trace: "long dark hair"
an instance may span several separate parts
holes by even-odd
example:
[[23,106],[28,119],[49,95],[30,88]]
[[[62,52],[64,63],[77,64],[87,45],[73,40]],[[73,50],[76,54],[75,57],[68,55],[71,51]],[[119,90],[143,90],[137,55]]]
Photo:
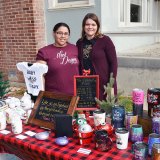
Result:
[[95,35],[97,37],[103,36],[102,35],[100,31],[100,23],[98,18],[96,14],[92,13],[88,13],[87,16],[86,14],[82,22],[82,27],[81,38],[83,39],[85,37],[85,33],[84,29],[86,22],[88,19],[92,19],[97,25],[97,31]]
[[57,23],[54,27],[53,30],[54,34],[61,26],[62,28],[62,26],[67,28],[69,32],[70,35],[70,30],[69,26],[65,23],[63,22],[59,22],[61,23]]

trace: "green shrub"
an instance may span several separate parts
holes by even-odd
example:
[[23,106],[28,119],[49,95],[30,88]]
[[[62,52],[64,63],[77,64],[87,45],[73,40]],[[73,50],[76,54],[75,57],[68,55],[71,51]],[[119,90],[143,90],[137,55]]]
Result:
[[9,88],[10,86],[9,81],[5,80],[4,81],[4,76],[2,72],[0,72],[0,97],[1,99],[4,98],[5,95],[9,92]]

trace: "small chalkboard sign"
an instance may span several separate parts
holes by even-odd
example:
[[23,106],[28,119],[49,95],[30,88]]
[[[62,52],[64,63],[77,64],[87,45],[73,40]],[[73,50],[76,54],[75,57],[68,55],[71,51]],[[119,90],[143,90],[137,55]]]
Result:
[[29,118],[28,123],[39,125],[39,126],[51,129],[54,129],[54,125],[53,124],[55,119],[54,115],[57,114],[68,114],[72,116],[73,116],[74,112],[78,102],[79,97],[75,96],[71,96],[59,93],[56,93],[44,91],[40,91],[40,92],[36,101],[33,109]]
[[95,97],[99,98],[99,76],[97,75],[88,75],[86,76],[74,76],[74,94],[75,96],[79,96],[80,100],[79,98],[78,104],[76,110],[94,110],[98,108],[97,104],[95,100]]

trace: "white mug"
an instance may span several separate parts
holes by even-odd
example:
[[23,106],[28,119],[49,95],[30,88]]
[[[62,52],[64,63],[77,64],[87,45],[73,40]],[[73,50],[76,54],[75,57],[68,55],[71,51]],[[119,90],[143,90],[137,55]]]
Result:
[[94,125],[97,126],[102,125],[100,124],[105,124],[106,114],[104,110],[98,109],[93,111]]
[[116,145],[118,149],[126,149],[128,147],[128,143],[129,131],[125,128],[117,128],[115,132],[116,136]]
[[2,111],[0,111],[0,130],[4,130],[6,127],[6,112]]
[[12,118],[11,122],[12,132],[15,134],[20,134],[22,131],[22,120],[20,119],[21,118],[17,116],[17,117]]

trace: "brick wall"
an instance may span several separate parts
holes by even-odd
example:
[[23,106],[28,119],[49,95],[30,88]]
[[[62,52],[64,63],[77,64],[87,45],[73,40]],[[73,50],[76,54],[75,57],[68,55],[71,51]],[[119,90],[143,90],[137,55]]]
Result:
[[19,72],[16,67],[16,63],[19,62],[25,61],[30,62],[34,62],[36,56],[37,50],[41,47],[45,45],[45,36],[44,5],[44,1],[42,0],[0,0],[0,29],[1,27],[0,34],[0,71],[5,72],[8,77],[11,83],[17,82],[20,83],[24,81],[22,73]]

